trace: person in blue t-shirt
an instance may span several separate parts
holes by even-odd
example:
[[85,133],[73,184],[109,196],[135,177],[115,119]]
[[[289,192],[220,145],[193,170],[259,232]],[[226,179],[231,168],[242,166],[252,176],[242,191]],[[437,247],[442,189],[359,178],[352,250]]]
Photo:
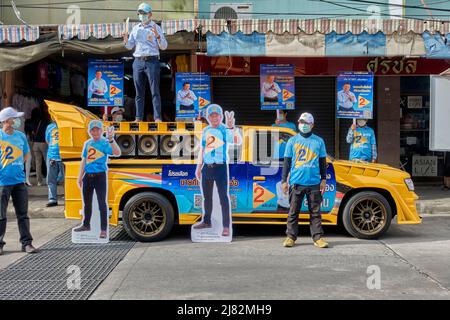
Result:
[[[282,127],[291,129],[295,132],[297,132],[297,127],[294,123],[290,122],[287,121],[287,111],[283,110],[277,110],[277,117],[274,124],[271,125],[274,127]],[[276,159],[280,159],[284,157],[285,147],[286,147],[286,143],[283,139],[279,139],[279,137],[275,137],[276,139],[274,142],[274,147],[273,158]]]
[[63,176],[64,169],[60,154],[59,145],[59,133],[57,125],[55,122],[51,122],[46,129],[45,135],[45,139],[48,145],[47,154],[47,165],[48,171],[47,175],[48,195],[48,200],[47,207],[52,207],[58,205],[57,198],[57,187],[59,174]]
[[80,172],[78,179],[78,185],[82,191],[84,208],[84,218],[82,226],[74,229],[74,232],[79,232],[90,231],[90,222],[92,214],[92,201],[94,191],[96,192],[100,213],[101,229],[100,238],[107,238],[107,164],[108,156],[121,156],[121,151],[114,138],[114,127],[109,127],[107,131],[107,138],[103,138],[103,123],[99,120],[91,120],[89,124],[89,135],[92,138],[85,142],[82,153],[82,158]]
[[368,127],[366,119],[359,119],[355,122],[358,124],[352,124],[351,128],[349,128],[348,133],[346,139],[347,143],[351,144],[350,151],[349,160],[354,161],[362,161],[371,162],[375,163],[377,159],[377,150],[375,134],[372,128]]
[[17,218],[20,236],[20,240],[23,252],[34,253],[38,251],[32,245],[33,239],[30,232],[30,226],[28,214],[28,191],[25,182],[24,163],[30,155],[30,149],[25,134],[17,130],[21,125],[20,117],[24,116],[24,112],[18,112],[11,107],[8,107],[0,111],[0,121],[2,125],[0,132],[0,190],[1,194],[0,209],[0,255],[2,255],[5,243],[3,239],[6,231],[7,219],[7,208],[10,197],[12,198]]
[[228,180],[228,162],[227,153],[228,145],[233,144],[240,144],[242,140],[238,130],[235,130],[235,121],[233,112],[225,112],[225,124],[222,123],[224,117],[222,109],[218,104],[211,104],[206,111],[207,118],[209,125],[203,129],[201,142],[202,148],[200,152],[196,172],[196,179],[201,182],[204,201],[204,216],[201,223],[194,226],[193,229],[200,229],[211,228],[211,217],[213,206],[213,188],[215,182],[218,192],[222,211],[223,231],[222,236],[230,236],[230,212]]
[[306,196],[310,215],[310,225],[311,235],[315,245],[321,248],[325,248],[329,245],[323,238],[323,231],[321,223],[321,219],[320,208],[322,200],[322,195],[325,191],[326,185],[326,148],[323,139],[311,132],[314,126],[314,119],[312,115],[308,113],[302,113],[299,119],[299,127],[300,133],[289,139],[286,146],[282,176],[282,189],[286,195],[289,190],[290,206],[286,232],[287,236],[283,244],[286,247],[293,247],[298,235],[298,215],[300,211],[304,197]]

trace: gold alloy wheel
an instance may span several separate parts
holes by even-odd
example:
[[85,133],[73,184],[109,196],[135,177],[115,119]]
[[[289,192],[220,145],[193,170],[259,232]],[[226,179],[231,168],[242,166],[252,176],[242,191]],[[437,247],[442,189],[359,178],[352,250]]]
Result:
[[387,219],[387,213],[386,208],[382,202],[377,199],[371,197],[367,197],[361,199],[353,204],[350,209],[351,217],[351,221],[353,228],[362,234],[370,236],[371,235],[375,235],[383,229],[386,223]]
[[141,235],[146,237],[151,236],[158,234],[162,230],[163,230],[166,223],[166,216],[163,210],[160,205],[150,200],[146,199],[139,202],[134,205],[131,209],[131,213],[129,216],[129,221],[132,228],[135,232]]

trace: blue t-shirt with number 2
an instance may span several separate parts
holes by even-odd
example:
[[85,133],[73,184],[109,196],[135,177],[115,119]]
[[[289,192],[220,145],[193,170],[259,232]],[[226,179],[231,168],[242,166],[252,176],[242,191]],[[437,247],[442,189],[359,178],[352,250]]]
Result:
[[289,182],[290,186],[295,184],[305,186],[311,186],[320,184],[321,178],[320,171],[319,158],[326,158],[326,148],[323,139],[313,134],[307,138],[302,136],[301,134],[298,134],[288,140],[284,156],[292,159]]
[[107,165],[108,155],[113,155],[112,145],[104,138],[100,138],[99,140],[95,141],[91,139],[85,142],[83,150],[82,157],[86,160],[85,171],[87,173],[98,173],[107,171]]
[[6,186],[19,184],[25,182],[24,163],[24,156],[29,152],[29,148],[25,133],[15,130],[11,135],[6,133],[0,129],[0,186]]
[[51,160],[61,161],[59,146],[59,133],[58,128],[55,122],[53,122],[48,125],[46,129],[45,138],[48,144],[47,158]]

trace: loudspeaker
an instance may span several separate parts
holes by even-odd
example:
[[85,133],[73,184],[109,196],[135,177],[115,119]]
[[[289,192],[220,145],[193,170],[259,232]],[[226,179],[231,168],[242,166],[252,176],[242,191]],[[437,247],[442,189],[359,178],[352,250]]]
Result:
[[163,135],[165,136],[160,136],[160,152],[161,156],[175,156],[179,157],[180,156],[181,146],[181,141],[180,136],[176,135]]
[[158,154],[158,140],[156,135],[143,135],[138,137],[137,145],[138,149],[138,155],[143,156],[157,156]]
[[182,149],[183,157],[197,157],[200,149],[201,145],[200,141],[198,137],[194,135],[185,135],[184,137],[183,135],[182,145]]
[[134,135],[120,135],[116,136],[116,141],[121,151],[121,157],[134,157],[136,152],[136,148],[135,137]]

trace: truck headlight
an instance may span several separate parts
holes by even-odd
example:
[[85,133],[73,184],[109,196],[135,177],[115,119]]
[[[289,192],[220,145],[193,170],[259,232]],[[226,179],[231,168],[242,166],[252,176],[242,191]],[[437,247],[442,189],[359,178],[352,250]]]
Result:
[[414,191],[414,184],[411,178],[408,178],[404,180],[407,187],[409,191]]

